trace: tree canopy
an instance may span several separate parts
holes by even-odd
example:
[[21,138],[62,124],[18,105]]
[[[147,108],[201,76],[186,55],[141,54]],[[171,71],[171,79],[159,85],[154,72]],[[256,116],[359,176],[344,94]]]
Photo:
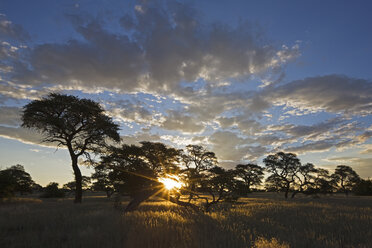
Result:
[[31,177],[29,173],[27,173],[22,165],[17,164],[17,165],[12,166],[0,171],[0,198],[5,197],[9,197],[13,196],[16,192],[23,194],[32,192],[32,188],[35,183],[34,182]]
[[335,171],[332,175],[333,180],[334,180],[338,187],[338,189],[346,194],[351,191],[356,184],[360,181],[360,177],[359,176],[350,166],[342,165],[338,165],[335,170]]
[[120,141],[120,137],[118,133],[119,126],[113,122],[112,118],[106,115],[103,108],[96,102],[89,99],[80,99],[75,96],[52,93],[41,99],[32,101],[23,107],[22,120],[22,126],[26,128],[32,128],[42,133],[44,137],[42,141],[57,144],[57,146],[64,146],[68,149],[72,162],[72,167],[74,172],[76,184],[75,201],[77,203],[82,201],[82,176],[78,164],[78,158],[82,155],[89,157],[90,152],[98,152],[101,148],[106,146],[107,139],[111,139],[115,141]]

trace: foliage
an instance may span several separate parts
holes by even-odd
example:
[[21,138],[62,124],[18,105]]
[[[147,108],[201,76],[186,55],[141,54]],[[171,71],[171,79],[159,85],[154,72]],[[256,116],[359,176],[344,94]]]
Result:
[[233,170],[226,170],[221,167],[216,166],[208,170],[208,172],[204,178],[201,182],[202,188],[201,186],[200,192],[204,193],[208,193],[212,198],[204,197],[197,194],[199,199],[204,199],[205,203],[204,207],[207,212],[212,205],[224,200],[232,202],[236,201],[240,197],[239,193],[241,189],[240,185],[240,181],[235,179],[236,172]]
[[330,175],[328,170],[320,168],[316,168],[316,175],[312,184],[307,189],[304,193],[311,194],[324,194],[333,193],[335,190],[336,185],[334,181]]
[[58,188],[58,186],[59,184],[55,182],[50,182],[43,190],[43,194],[39,197],[46,198],[60,198],[65,196],[65,192],[61,189]]
[[261,184],[264,177],[264,168],[261,167],[255,164],[248,163],[250,164],[240,164],[236,165],[235,169],[236,173],[236,177],[244,181],[245,191],[247,193],[251,192],[251,187],[253,186],[257,186]]
[[26,193],[31,193],[33,185],[35,184],[30,175],[30,174],[25,171],[23,166],[18,164],[16,165],[15,165],[0,171],[0,198],[7,197],[12,197],[17,192],[21,193],[22,195]]
[[[90,189],[91,179],[91,178],[86,176],[82,176],[82,190],[88,190]],[[76,183],[74,180],[63,185],[63,189],[69,192],[75,192],[76,187]]]
[[113,180],[112,169],[105,167],[102,163],[94,168],[95,172],[91,175],[92,185],[91,189],[94,191],[103,191],[107,194],[106,195],[109,199],[112,195],[115,191],[116,185],[117,183]]
[[[140,146],[132,145],[124,145],[120,147],[111,147],[106,155],[102,157],[102,161],[100,165],[107,170],[102,176],[104,180],[109,179],[114,186],[119,192],[129,194],[133,200],[126,206],[126,211],[137,209],[140,204],[152,196],[159,196],[178,204],[196,209],[198,207],[190,202],[199,199],[205,200],[204,209],[209,210],[210,206],[219,202],[228,200],[232,201],[238,198],[243,187],[242,182],[236,179],[236,174],[235,170],[226,170],[217,166],[217,160],[215,154],[200,146],[189,145],[186,152],[168,147],[162,143],[142,142]],[[183,186],[179,189],[166,189],[164,185],[158,179],[171,176],[173,175],[182,178]],[[188,195],[188,201],[179,201],[182,195]],[[178,167],[182,160],[183,168]]]
[[189,203],[195,197],[197,197],[196,193],[201,190],[199,189],[202,185],[202,181],[205,176],[204,174],[210,169],[218,165],[217,159],[214,153],[207,150],[203,147],[199,145],[187,145],[185,151],[182,151],[182,155],[181,155],[184,168],[183,173],[186,183],[185,189],[189,195]]
[[310,194],[316,194],[320,193],[324,194],[328,193],[332,193],[335,189],[337,183],[334,176],[329,176],[329,172],[325,169],[317,168],[311,163],[302,164],[295,154],[280,152],[276,154],[267,156],[264,160],[267,172],[271,173],[266,180],[266,189],[269,191],[284,191],[287,199],[289,192],[292,192],[292,199],[297,193]]
[[338,191],[343,192],[347,195],[360,180],[360,178],[358,174],[349,166],[343,165],[338,165],[335,170],[335,171],[332,175],[333,180],[334,180],[337,185],[337,187]]
[[354,185],[353,190],[352,190],[354,194],[358,195],[367,196],[371,196],[372,194],[372,180],[369,179],[365,180],[361,179]]
[[44,189],[43,188],[40,184],[34,183],[32,186],[32,191],[35,192],[40,192]]
[[113,123],[112,118],[104,114],[104,110],[98,103],[88,99],[80,99],[74,96],[53,93],[41,99],[33,101],[24,106],[22,117],[23,127],[36,129],[44,135],[43,141],[57,144],[57,146],[63,146],[67,147],[71,158],[76,183],[75,202],[81,202],[82,198],[82,176],[78,164],[78,158],[83,155],[89,157],[89,152],[98,152],[101,148],[106,146],[107,137],[115,141],[121,140],[118,133],[119,128],[118,125]]
[[279,152],[273,155],[269,155],[263,160],[267,172],[272,174],[266,179],[267,187],[270,190],[285,191],[285,198],[287,198],[290,191],[295,187],[296,173],[298,172],[300,165],[300,161],[295,154]]
[[179,170],[177,164],[179,160],[179,151],[173,148],[168,147],[162,143],[142,142],[140,146],[132,145],[124,145],[120,147],[110,147],[108,150],[106,155],[102,157],[101,165],[111,170],[110,174],[110,178],[116,186],[117,190],[122,193],[129,194],[133,200],[127,206],[126,211],[130,211],[136,209],[143,201],[147,200],[150,196],[158,194],[164,189],[163,184],[158,181],[157,178],[170,173],[175,173]]

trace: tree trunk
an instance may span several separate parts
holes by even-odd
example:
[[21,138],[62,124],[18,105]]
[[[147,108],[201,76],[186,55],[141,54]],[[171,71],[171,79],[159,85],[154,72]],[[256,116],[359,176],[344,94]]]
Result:
[[151,190],[153,191],[148,190],[146,191],[144,191],[140,192],[134,196],[134,197],[129,203],[126,207],[124,211],[127,212],[133,211],[138,209],[139,205],[143,202],[150,198],[157,190]]
[[196,184],[192,183],[191,188],[189,194],[188,203],[190,203],[193,198],[194,194],[193,193],[195,190],[195,185]]
[[188,202],[178,201],[180,200],[176,198],[171,196],[167,196],[161,195],[162,198],[176,204],[181,206],[190,208],[196,211],[197,211],[201,210],[195,205]]
[[150,190],[146,191],[143,191],[138,193],[129,203],[126,207],[124,211],[127,212],[133,211],[138,209],[139,205],[143,202],[147,200],[152,196],[157,196],[161,198],[176,204],[180,206],[190,208],[196,211],[197,211],[201,210],[196,205],[186,202],[181,201],[176,197],[171,196],[168,194],[163,193],[165,192],[159,192],[157,195],[158,190]]
[[298,192],[299,191],[294,191],[291,196],[292,200]]
[[289,189],[286,189],[285,194],[285,198],[288,198]]
[[106,190],[106,194],[107,198],[111,198],[111,197],[115,191],[113,190]]
[[78,166],[78,159],[76,156],[72,156],[72,167],[74,172],[75,178],[75,182],[76,186],[75,187],[75,196],[74,203],[81,203],[82,201],[82,175],[80,170]]

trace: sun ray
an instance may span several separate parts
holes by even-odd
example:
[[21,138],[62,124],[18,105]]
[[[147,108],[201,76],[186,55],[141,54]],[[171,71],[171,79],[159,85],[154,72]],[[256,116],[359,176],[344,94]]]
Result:
[[177,189],[177,190],[184,186],[184,184],[178,176],[174,175],[165,175],[167,176],[158,178],[158,181],[162,183],[167,190],[172,190]]

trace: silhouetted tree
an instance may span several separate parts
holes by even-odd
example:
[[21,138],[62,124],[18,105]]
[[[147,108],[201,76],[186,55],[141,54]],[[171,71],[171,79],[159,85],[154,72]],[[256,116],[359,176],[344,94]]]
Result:
[[216,166],[217,164],[217,159],[214,153],[207,150],[203,147],[199,145],[188,145],[185,152],[183,152],[182,156],[182,160],[186,169],[183,171],[186,177],[187,184],[186,188],[189,194],[189,202],[192,200],[195,193],[201,185],[201,181],[203,178],[203,173]]
[[338,165],[335,170],[335,171],[332,175],[333,180],[337,183],[338,187],[339,190],[343,192],[347,195],[359,181],[360,179],[359,175],[349,166],[343,165]]
[[299,170],[301,165],[300,161],[295,154],[289,153],[279,152],[273,155],[269,155],[263,160],[267,172],[271,173],[266,181],[267,185],[267,189],[271,190],[284,191],[285,193],[285,198],[287,198],[290,191],[294,189],[296,181],[296,175]]
[[111,168],[107,168],[102,163],[94,168],[95,172],[91,175],[92,183],[92,190],[97,191],[103,191],[105,192],[107,197],[109,198],[114,194],[115,190],[115,185],[118,184],[114,179],[112,173],[113,173]]
[[320,168],[318,168],[316,172],[316,178],[314,179],[314,183],[312,187],[308,188],[306,193],[313,194],[319,194],[317,193],[324,194],[333,193],[336,188],[336,184],[332,177],[330,175],[328,170]]
[[43,188],[40,184],[34,183],[32,186],[32,190],[33,194],[35,192],[41,192]]
[[293,192],[291,198],[295,198],[293,197],[298,193],[305,193],[305,192],[309,194],[313,191],[310,190],[315,186],[315,181],[317,174],[318,171],[313,164],[309,163],[302,165],[300,163],[296,174],[295,175],[294,187]]
[[29,193],[31,193],[34,182],[31,177],[30,174],[25,171],[23,166],[18,164],[16,165],[15,165],[0,171],[0,198],[3,197],[9,197],[14,196],[15,193],[18,192],[22,194]]
[[201,187],[200,191],[203,193],[208,193],[211,197],[211,199],[202,195],[197,194],[196,196],[200,199],[205,199],[205,204],[204,206],[206,211],[210,211],[209,210],[211,206],[218,203],[222,201],[236,201],[239,197],[239,181],[235,179],[236,174],[236,170],[225,170],[224,168],[217,166],[210,168],[201,183]]
[[368,196],[372,195],[372,180],[369,179],[365,180],[361,179],[355,184],[353,188],[353,192],[357,195]]
[[245,189],[246,187],[246,192],[250,192],[251,188],[251,186],[256,186],[261,184],[264,176],[264,169],[261,167],[255,164],[239,164],[235,167],[236,175],[236,176],[244,181]]
[[113,169],[112,180],[119,181],[122,183],[117,187],[120,192],[129,194],[132,199],[127,206],[125,211],[131,211],[137,209],[140,204],[148,199],[152,196],[168,197],[168,200],[175,202],[178,200],[168,195],[164,196],[164,185],[158,181],[158,178],[167,174],[174,174],[178,171],[179,151],[173,148],[171,148],[161,143],[145,142],[141,142],[141,146],[131,145],[124,145],[120,147],[111,147],[108,151],[108,155],[102,156],[102,160],[101,164],[109,168]]
[[39,197],[46,198],[60,198],[65,196],[65,192],[61,189],[60,190],[58,186],[59,184],[55,182],[50,182],[43,190],[43,194]]
[[80,156],[84,155],[89,159],[89,152],[93,152],[98,150],[106,145],[107,137],[115,141],[121,140],[118,133],[119,126],[113,123],[112,118],[104,114],[104,110],[98,103],[88,99],[80,99],[76,96],[57,94],[53,93],[39,100],[35,100],[24,106],[22,117],[22,126],[28,128],[33,128],[41,132],[44,136],[43,142],[50,142],[55,143],[59,146],[63,146],[67,147],[71,158],[76,183],[75,198],[74,203],[81,203],[82,199],[82,176],[78,164],[78,160]]
[[[90,187],[91,182],[91,178],[86,176],[82,176],[82,190],[88,190]],[[75,192],[76,188],[76,183],[74,180],[63,185],[63,189],[64,189],[70,192]]]

